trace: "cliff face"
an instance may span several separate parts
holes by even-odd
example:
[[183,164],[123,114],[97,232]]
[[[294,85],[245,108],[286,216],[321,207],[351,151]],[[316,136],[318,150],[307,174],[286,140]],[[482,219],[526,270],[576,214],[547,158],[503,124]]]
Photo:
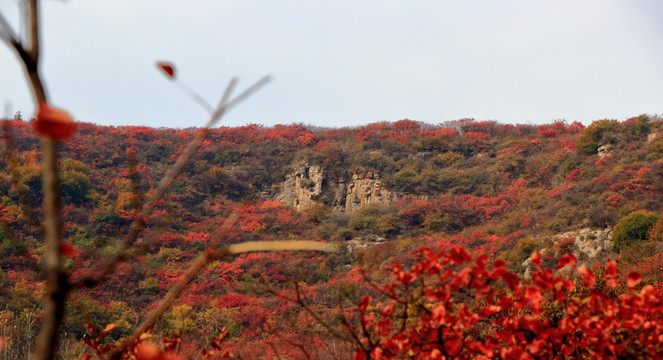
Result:
[[379,176],[379,174],[371,172],[355,172],[351,174],[351,180],[345,186],[345,211],[352,211],[367,205],[376,204],[387,204],[393,202],[396,198],[396,194],[384,188]]
[[323,185],[325,185],[325,176],[324,171],[320,166],[314,165],[302,164],[295,169],[295,171],[287,176],[285,181],[282,185],[281,190],[276,196],[276,200],[287,205],[300,210],[306,209],[319,202],[320,197],[323,193]]
[[305,209],[322,202],[323,197],[334,199],[329,204],[336,211],[349,212],[371,204],[388,204],[396,199],[396,194],[384,188],[379,175],[373,172],[360,170],[350,171],[347,179],[332,180],[327,177],[323,169],[316,165],[302,164],[288,176],[281,186],[281,191],[276,195],[276,200],[299,210]]

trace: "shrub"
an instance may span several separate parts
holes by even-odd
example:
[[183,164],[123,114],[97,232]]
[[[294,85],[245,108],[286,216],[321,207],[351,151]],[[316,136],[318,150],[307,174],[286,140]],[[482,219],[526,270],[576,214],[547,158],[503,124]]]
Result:
[[505,261],[508,270],[514,272],[519,272],[523,269],[522,264],[528,259],[534,251],[538,250],[541,246],[537,240],[533,238],[524,238],[519,240],[512,248],[503,252],[499,256],[499,258]]
[[614,227],[612,237],[614,249],[618,251],[634,243],[645,240],[649,231],[659,219],[658,215],[640,212],[633,212],[620,220]]
[[595,273],[583,265],[576,268],[576,259],[568,253],[559,259],[557,270],[565,268],[570,271],[558,272],[541,267],[541,253],[532,253],[531,262],[537,269],[527,282],[507,270],[504,260],[497,260],[491,265],[486,255],[474,255],[461,248],[455,247],[438,253],[426,248],[421,251],[421,260],[407,271],[399,264],[392,266],[396,280],[383,287],[377,302],[367,295],[360,302],[357,329],[355,359],[513,359],[551,358],[566,359],[593,358],[660,358],[663,354],[663,338],[657,335],[663,332],[662,297],[653,285],[642,285],[643,275],[632,271],[621,281],[616,262],[612,261]]

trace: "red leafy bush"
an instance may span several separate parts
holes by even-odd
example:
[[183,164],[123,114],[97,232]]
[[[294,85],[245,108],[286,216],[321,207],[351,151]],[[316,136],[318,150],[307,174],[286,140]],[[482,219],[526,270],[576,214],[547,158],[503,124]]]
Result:
[[635,272],[628,274],[625,283],[619,281],[619,273],[614,261],[596,270],[599,276],[583,265],[575,269],[576,260],[570,253],[560,259],[557,272],[541,267],[541,254],[535,252],[530,261],[537,269],[527,281],[506,270],[505,261],[497,260],[489,267],[487,255],[477,255],[473,261],[471,254],[461,247],[438,253],[427,249],[421,251],[422,259],[406,273],[399,264],[393,268],[397,279],[381,289],[388,301],[372,305],[372,299],[367,296],[360,303],[362,338],[354,359],[439,359],[450,358],[471,359],[512,358],[526,359],[543,358],[660,358],[663,354],[663,300],[657,290],[651,285],[641,285],[642,276]]

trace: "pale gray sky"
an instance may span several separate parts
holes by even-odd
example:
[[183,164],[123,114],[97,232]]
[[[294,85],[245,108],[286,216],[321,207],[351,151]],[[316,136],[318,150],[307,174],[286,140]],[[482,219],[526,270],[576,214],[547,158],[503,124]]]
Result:
[[[43,71],[53,104],[68,110],[78,120],[106,125],[139,125],[174,127],[202,126],[206,121],[206,112],[160,74],[154,65],[157,60],[173,61],[179,77],[211,102],[216,103],[230,77],[239,76],[241,89],[268,73],[275,81],[226,116],[224,125],[305,123],[326,126],[348,126],[407,118],[434,123],[468,117],[512,123],[546,123],[559,118],[586,123],[605,117],[621,120],[642,113],[663,113],[663,0],[461,0],[449,1],[341,0],[329,1],[295,0],[71,0],[43,2]],[[34,107],[20,66],[13,53],[0,42],[0,101],[29,116]],[[17,26],[17,0],[0,0],[0,11]]]

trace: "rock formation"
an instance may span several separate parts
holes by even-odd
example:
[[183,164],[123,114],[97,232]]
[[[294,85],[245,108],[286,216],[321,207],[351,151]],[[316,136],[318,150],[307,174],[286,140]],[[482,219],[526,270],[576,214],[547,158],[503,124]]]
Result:
[[610,144],[606,144],[601,146],[597,148],[597,154],[599,158],[603,158],[609,155],[610,155],[610,150],[611,150],[613,146]]
[[288,175],[275,199],[298,210],[303,210],[317,203],[321,203],[323,196],[329,199],[333,199],[329,205],[335,210],[349,212],[371,204],[387,204],[393,202],[396,198],[396,194],[384,188],[378,173],[362,170],[350,171],[347,179],[334,180],[327,177],[323,168],[317,165],[302,164],[296,167],[295,171]]
[[387,204],[393,202],[396,198],[396,194],[384,188],[380,178],[379,174],[368,171],[358,172],[351,172],[351,179],[345,187],[346,188],[345,211],[349,212],[371,204]]
[[578,256],[584,253],[589,259],[596,258],[599,253],[603,251],[606,251],[612,248],[612,229],[605,229],[583,228],[583,229],[567,232],[553,236],[553,242],[560,239],[571,238],[575,239],[575,246],[578,251],[574,255]]
[[287,176],[285,181],[282,185],[282,190],[276,195],[276,200],[287,205],[295,208],[301,210],[308,208],[317,203],[323,192],[323,187],[325,180],[325,174],[322,167],[317,165],[302,164],[295,169],[295,171]]
[[653,132],[649,134],[648,134],[647,138],[646,143],[649,143],[648,144],[652,142],[658,138],[659,134],[658,132]]

